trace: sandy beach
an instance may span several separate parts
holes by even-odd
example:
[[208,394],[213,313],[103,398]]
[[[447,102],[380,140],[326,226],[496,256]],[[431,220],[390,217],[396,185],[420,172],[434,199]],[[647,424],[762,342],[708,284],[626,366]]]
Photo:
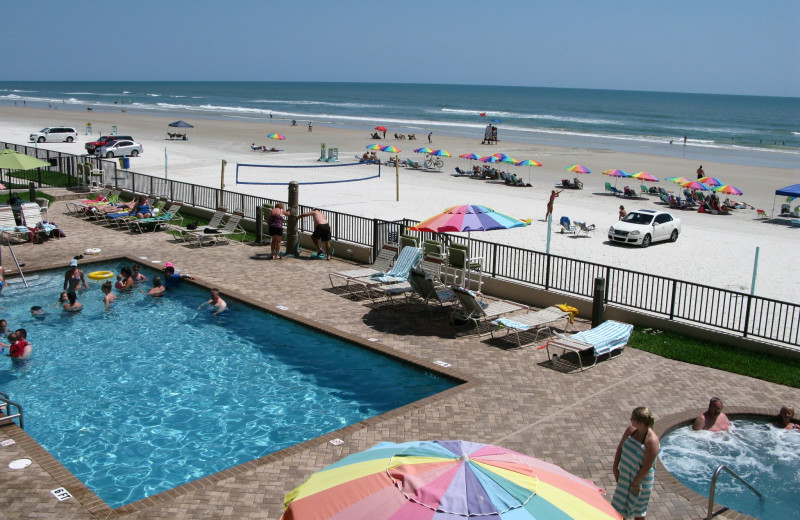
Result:
[[[645,249],[609,244],[606,231],[616,220],[620,203],[628,210],[643,208],[666,209],[655,197],[624,199],[604,193],[604,183],[616,181],[600,173],[613,167],[629,172],[646,171],[661,179],[678,175],[694,180],[699,163],[694,159],[618,152],[601,149],[554,147],[504,141],[501,127],[499,145],[481,145],[482,132],[470,139],[433,135],[431,148],[444,148],[453,154],[440,173],[399,169],[400,200],[396,201],[395,168],[383,167],[381,178],[359,182],[300,186],[300,203],[373,218],[389,219],[408,218],[422,220],[456,204],[482,204],[518,218],[532,219],[532,225],[521,229],[475,234],[471,237],[541,251],[547,248],[547,223],[543,220],[550,191],[559,180],[576,176],[564,169],[575,163],[585,164],[594,173],[580,176],[585,189],[563,191],[555,203],[551,250],[554,254],[657,274],[739,291],[750,291],[756,247],[760,250],[755,294],[792,302],[800,302],[800,284],[794,261],[800,252],[800,229],[756,219],[755,209],[738,210],[729,216],[702,214],[692,211],[668,210],[682,221],[682,234],[676,243],[659,243]],[[286,200],[287,186],[234,185],[235,163],[262,164],[315,165],[323,141],[328,147],[338,147],[340,159],[346,163],[372,143],[391,144],[401,149],[400,158],[423,159],[412,149],[428,145],[426,134],[417,134],[417,141],[395,140],[390,126],[386,140],[370,140],[371,129],[355,130],[336,129],[316,121],[310,133],[305,120],[292,127],[287,119],[261,122],[184,118],[194,125],[185,141],[167,140],[168,124],[177,117],[124,113],[84,112],[1,106],[0,141],[26,145],[29,133],[51,125],[73,125],[81,134],[76,144],[43,143],[43,148],[79,154],[90,137],[82,134],[90,121],[95,137],[109,132],[113,124],[120,134],[130,134],[145,147],[143,156],[132,159],[131,170],[157,176],[165,176],[165,148],[168,155],[168,179],[219,187],[221,160],[227,161],[225,189]],[[774,200],[774,190],[798,182],[798,172],[790,169],[766,168],[701,161],[705,173],[740,188],[745,195],[733,198],[770,213],[783,202]],[[505,166],[534,187],[511,187],[499,182],[454,177],[454,167],[469,168],[472,163],[454,156],[470,152],[485,155],[502,151],[517,159],[534,159],[544,164],[540,168]],[[562,215],[597,226],[597,234],[581,237],[559,234],[557,222]],[[251,142],[283,149],[280,153],[253,152]],[[617,181],[618,188],[628,185],[638,192],[642,183],[631,178]],[[663,180],[652,184],[679,193],[680,187]],[[287,136],[285,141],[272,141],[265,137],[275,131]],[[378,152],[383,160],[389,155]]]

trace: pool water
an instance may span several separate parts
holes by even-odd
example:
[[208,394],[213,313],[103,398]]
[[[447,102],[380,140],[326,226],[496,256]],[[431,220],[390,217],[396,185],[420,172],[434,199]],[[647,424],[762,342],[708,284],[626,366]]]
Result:
[[[34,350],[31,359],[22,363],[0,356],[0,389],[23,406],[26,431],[112,508],[120,506],[305,441],[453,387],[456,382],[226,298],[230,310],[218,317],[196,307],[209,298],[207,291],[185,283],[162,298],[152,298],[136,291],[128,294],[117,292],[117,303],[111,311],[103,308],[101,283],[87,280],[91,288],[78,296],[85,308],[78,314],[63,313],[56,303],[63,285],[64,269],[34,276],[27,291],[19,281],[10,281],[0,298],[0,319],[6,319],[10,329],[25,328]],[[109,270],[117,273],[128,261],[80,266],[84,271]],[[28,309],[38,304],[48,311],[43,320],[33,318]],[[141,271],[150,279],[158,273],[145,268]],[[145,290],[151,286],[149,279],[141,285]]]
[[763,421],[745,420],[732,421],[733,428],[727,433],[716,433],[705,431],[693,432],[690,426],[678,428],[669,432],[661,439],[660,458],[666,469],[685,485],[704,497],[709,497],[711,477],[719,465],[724,464],[763,494],[765,499],[761,500],[745,486],[724,471],[718,476],[715,494],[715,511],[721,504],[735,510],[763,520],[784,519],[800,519],[800,432],[780,430]]

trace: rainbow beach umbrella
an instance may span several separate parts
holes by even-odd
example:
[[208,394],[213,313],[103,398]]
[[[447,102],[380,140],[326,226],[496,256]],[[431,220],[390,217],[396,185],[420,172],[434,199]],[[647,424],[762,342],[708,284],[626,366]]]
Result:
[[427,147],[422,147],[424,148],[419,148],[414,150],[415,153],[427,154],[431,154],[433,151],[433,150]]
[[627,178],[631,176],[631,175],[621,170],[617,169],[610,169],[602,172],[604,176],[605,175],[613,177],[622,178]]
[[438,150],[433,151],[429,154],[431,155],[441,157],[452,157],[452,154],[446,150],[442,149],[438,149]]
[[698,181],[687,181],[689,182],[681,183],[680,186],[693,190],[707,191],[711,189],[710,187],[703,183]]
[[378,151],[382,150],[384,146],[383,146],[379,144],[376,143],[368,145],[366,147],[367,150],[373,150]]
[[473,153],[467,153],[459,155],[460,158],[471,160],[479,160],[481,156],[477,154]]
[[686,177],[679,176],[681,177],[671,177],[664,179],[666,180],[680,185],[684,183],[691,182],[690,180],[685,178]]
[[497,163],[502,162],[502,160],[493,155],[487,155],[489,156],[482,157],[479,159],[477,159],[481,162],[488,163]]
[[716,177],[707,176],[700,178],[696,180],[712,188],[719,186],[725,185],[726,184]]
[[266,138],[280,140],[285,140],[285,136],[281,135],[283,134],[276,133],[273,133],[266,136],[268,137]]
[[737,196],[744,195],[742,191],[734,186],[730,185],[721,185],[714,188],[713,189],[714,192]]
[[388,145],[380,148],[381,151],[391,153],[399,153],[402,151],[401,150],[392,145]]
[[659,179],[645,171],[641,171],[631,175],[632,178],[635,178],[642,181],[657,182],[659,181]]
[[353,454],[314,474],[304,483],[287,494],[284,503],[283,520],[319,520],[337,518],[352,520],[371,520],[376,518],[406,520],[504,519],[523,520],[610,520],[622,518],[603,497],[604,490],[589,481],[571,474],[556,465],[497,446],[461,441],[416,441],[397,444],[381,443],[366,451]]
[[517,166],[534,166],[541,167],[542,163],[532,159],[528,159],[524,160],[515,162]]
[[459,232],[486,231],[500,229],[507,229],[526,226],[525,221],[497,212],[491,208],[479,205],[462,205],[449,208],[409,229],[417,231],[423,231],[436,233],[447,232]]
[[583,165],[577,164],[570,166],[566,168],[566,170],[571,171],[575,173],[579,173],[590,174],[591,172],[588,168]]

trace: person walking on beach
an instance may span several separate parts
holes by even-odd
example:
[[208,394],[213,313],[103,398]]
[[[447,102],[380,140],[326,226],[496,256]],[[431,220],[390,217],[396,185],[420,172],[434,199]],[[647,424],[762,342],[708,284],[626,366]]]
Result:
[[[331,259],[332,250],[331,243],[331,230],[327,219],[320,209],[314,208],[311,212],[303,213],[297,217],[300,218],[312,216],[314,221],[314,230],[312,236],[312,240],[317,250],[317,257]],[[324,254],[320,242],[324,243],[325,247],[325,252]]]
[[312,132],[312,124],[309,120],[308,127],[308,132]]
[[702,165],[700,165],[696,172],[697,174],[697,178],[698,180],[705,176],[705,174]]
[[432,143],[432,133],[431,131],[428,135],[428,140],[429,144]]
[[555,191],[557,190],[551,190],[551,194],[549,200],[547,204],[547,212],[544,220],[547,221],[549,216],[552,214],[554,201],[559,195],[563,190]]
[[630,419],[630,425],[625,431],[618,446],[613,463],[613,472],[617,485],[612,501],[612,505],[623,517],[628,518],[632,516],[637,520],[644,520],[646,515],[654,480],[656,458],[661,444],[657,436],[652,430],[654,423],[654,417],[647,407],[638,407],[633,410]]

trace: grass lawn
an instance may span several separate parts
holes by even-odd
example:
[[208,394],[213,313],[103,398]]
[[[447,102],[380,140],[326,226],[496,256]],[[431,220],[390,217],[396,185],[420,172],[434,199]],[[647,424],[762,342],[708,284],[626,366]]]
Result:
[[800,360],[781,357],[706,342],[666,331],[655,331],[651,329],[635,329],[628,346],[649,352],[666,358],[718,369],[800,389]]

